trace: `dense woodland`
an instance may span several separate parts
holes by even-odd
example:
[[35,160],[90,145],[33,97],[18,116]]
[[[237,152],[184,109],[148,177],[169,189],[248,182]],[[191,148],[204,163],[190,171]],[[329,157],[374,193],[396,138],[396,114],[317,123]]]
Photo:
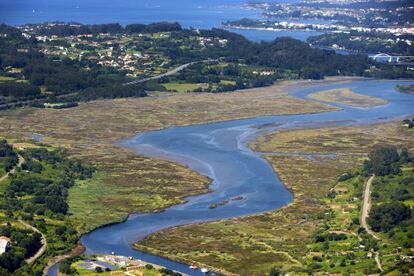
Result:
[[364,172],[367,174],[374,174],[378,176],[395,175],[401,172],[400,168],[401,164],[400,165],[400,160],[404,159],[408,159],[408,151],[405,149],[401,151],[401,154],[399,154],[396,148],[391,146],[384,146],[374,149],[369,155],[369,160],[365,161],[364,166]]
[[8,144],[6,140],[0,140],[0,176],[5,173],[8,172],[17,164],[18,160],[17,154],[16,154],[11,145]]
[[[12,102],[24,100],[42,99],[47,96],[40,93],[42,87],[49,91],[53,91],[53,95],[48,97],[48,101],[56,101],[61,98],[75,100],[90,100],[102,98],[131,97],[140,97],[146,95],[143,87],[133,86],[124,86],[121,84],[127,81],[126,77],[121,73],[114,69],[109,67],[91,67],[87,70],[82,69],[83,65],[78,62],[66,58],[58,59],[51,59],[38,52],[37,43],[36,39],[25,39],[17,29],[4,25],[0,25],[0,32],[3,36],[0,40],[0,72],[9,68],[13,68],[18,71],[17,75],[18,79],[27,80],[23,82],[9,81],[0,82],[0,105]],[[18,49],[26,50],[18,53]]]
[[[374,183],[374,191],[372,194],[375,203],[377,201],[380,203],[374,205],[370,213],[368,221],[374,231],[390,232],[396,227],[406,228],[407,226],[412,225],[412,212],[409,206],[403,203],[414,199],[414,177],[413,164],[414,158],[410,154],[406,148],[399,150],[393,146],[386,145],[375,148],[369,155],[369,160],[365,162],[364,166],[363,173],[368,174],[374,174],[380,178],[379,182]],[[405,245],[410,248],[414,246],[413,240]],[[414,234],[412,231],[411,236]]]
[[85,25],[78,23],[73,23],[63,24],[60,22],[56,22],[56,24],[52,26],[47,24],[43,25],[32,25],[38,29],[38,34],[50,36],[51,35],[63,36],[78,35],[90,34],[111,33],[145,33],[168,32],[181,31],[182,27],[177,23],[162,22],[147,24],[129,24],[124,27],[117,23],[103,24]]
[[336,54],[332,51],[321,50],[311,48],[307,43],[287,37],[278,38],[271,42],[254,43],[240,35],[220,29],[214,29],[210,30],[202,31],[202,34],[208,36],[214,36],[226,39],[229,41],[225,54],[229,59],[243,59],[249,64],[271,67],[280,70],[294,70],[298,72],[300,78],[306,78],[317,79],[333,75],[362,75],[365,69],[369,69],[369,60],[364,56],[344,56]]

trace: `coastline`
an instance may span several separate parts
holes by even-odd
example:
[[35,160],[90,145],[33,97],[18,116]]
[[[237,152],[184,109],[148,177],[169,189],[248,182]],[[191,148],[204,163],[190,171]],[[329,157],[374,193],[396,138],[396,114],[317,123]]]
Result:
[[324,33],[333,32],[329,30],[316,30],[304,28],[305,29],[284,29],[280,28],[264,27],[248,27],[236,25],[225,25],[223,26],[225,29],[234,30],[246,30],[265,31],[278,32],[285,31],[289,31],[294,32],[298,31],[305,32],[315,32],[319,33],[322,32]]

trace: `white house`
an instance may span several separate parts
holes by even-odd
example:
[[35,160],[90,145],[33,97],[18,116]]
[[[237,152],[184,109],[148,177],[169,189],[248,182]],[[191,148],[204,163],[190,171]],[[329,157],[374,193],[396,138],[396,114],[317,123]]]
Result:
[[11,246],[10,239],[4,236],[1,236],[0,239],[0,255],[4,253],[8,250],[9,250]]

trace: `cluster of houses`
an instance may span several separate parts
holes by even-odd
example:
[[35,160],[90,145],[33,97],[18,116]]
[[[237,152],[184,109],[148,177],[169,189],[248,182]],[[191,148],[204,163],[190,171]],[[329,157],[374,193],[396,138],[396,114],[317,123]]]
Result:
[[[168,69],[169,59],[161,53],[140,51],[138,45],[146,40],[143,34],[130,35],[128,34],[114,34],[101,33],[96,35],[88,34],[72,35],[63,37],[55,35],[38,35],[37,30],[41,26],[31,25],[20,27],[24,37],[29,38],[34,36],[38,41],[44,42],[41,52],[46,55],[53,56],[67,57],[71,59],[82,61],[87,61],[104,66],[112,67],[125,72],[130,77],[137,77],[145,75],[150,75],[154,72],[160,73]],[[198,32],[196,38],[199,46],[204,47],[219,45],[224,46],[228,43],[227,39],[204,37]],[[168,34],[158,33],[155,38],[163,38],[168,36]],[[48,24],[53,27],[53,22]]]
[[135,275],[139,275],[139,276],[143,275],[143,269],[149,264],[140,260],[129,257],[113,255],[102,255],[95,258],[97,259],[81,261],[77,266],[91,271],[111,271],[111,275],[128,275],[130,276]]
[[113,255],[103,255],[105,256],[101,256],[97,257],[97,260],[103,262],[108,262],[116,265],[122,268],[126,268],[129,270],[134,269],[141,268],[145,267],[146,263],[140,260],[129,257]]
[[[140,67],[150,67],[154,66],[154,60],[158,59],[147,54],[134,51],[130,51],[126,45],[122,44],[119,45],[119,49],[114,49],[115,42],[109,40],[102,42],[98,42],[94,40],[92,35],[78,35],[65,37],[65,41],[69,43],[70,47],[55,45],[57,46],[47,45],[41,49],[41,52],[47,55],[54,56],[66,56],[73,59],[86,60],[104,66],[113,67],[127,72],[128,76],[136,77],[145,73],[145,70],[140,69]],[[56,36],[36,36],[37,39],[45,42],[63,39]],[[126,41],[131,38],[121,37],[119,41]],[[103,36],[106,34],[100,34]]]
[[198,37],[197,37],[199,45],[203,47],[212,46],[213,46],[217,43],[222,46],[225,46],[228,42],[228,40],[226,39],[214,38],[208,37],[204,37],[200,36]]
[[[291,22],[283,21],[279,22],[263,21],[257,21],[257,25],[249,26],[239,26],[239,25],[230,23],[228,27],[237,28],[249,28],[253,29],[274,31],[281,30],[294,30],[317,31],[321,31],[337,33],[349,33],[353,31],[364,33],[386,33],[393,34],[397,36],[414,33],[414,27],[409,26],[405,27],[387,27],[375,28],[356,26],[347,26],[334,23],[330,24],[329,23],[319,24],[313,24],[298,22]],[[410,46],[413,42],[409,40],[402,40]]]

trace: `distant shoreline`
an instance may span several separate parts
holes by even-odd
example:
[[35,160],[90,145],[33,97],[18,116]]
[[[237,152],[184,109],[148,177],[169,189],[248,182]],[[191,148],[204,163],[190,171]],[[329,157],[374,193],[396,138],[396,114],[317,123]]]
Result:
[[301,29],[285,29],[266,27],[247,27],[236,25],[222,25],[223,28],[231,30],[231,29],[242,30],[247,30],[266,31],[279,32],[286,31],[290,31],[294,32],[298,31],[303,32],[313,32],[317,33],[326,32],[330,32],[325,30],[321,31],[317,30]]

